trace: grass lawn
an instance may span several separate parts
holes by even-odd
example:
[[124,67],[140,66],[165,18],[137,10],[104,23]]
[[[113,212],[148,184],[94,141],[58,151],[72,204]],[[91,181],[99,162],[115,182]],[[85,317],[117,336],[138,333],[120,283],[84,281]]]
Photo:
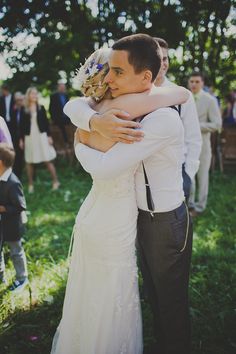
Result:
[[[28,229],[24,246],[27,254],[30,282],[30,288],[17,295],[9,294],[4,286],[0,284],[0,354],[45,354],[50,352],[51,343],[56,327],[60,320],[67,275],[67,257],[71,234],[75,217],[79,208],[90,188],[91,179],[79,166],[76,162],[69,168],[65,161],[59,161],[57,166],[61,184],[61,188],[56,192],[52,192],[47,172],[42,167],[38,167],[34,194],[30,196],[26,193],[29,215]],[[194,222],[194,235],[193,256],[190,291],[191,299],[191,311],[193,326],[193,354],[230,354],[236,352],[235,326],[236,278],[236,249],[235,245],[236,233],[236,174],[235,168],[225,174],[214,173],[211,178],[209,202],[207,211]],[[145,302],[143,306],[144,322],[144,336],[145,344],[153,340],[152,336],[150,311],[148,306]],[[5,251],[7,269],[6,274],[9,283],[14,276],[14,272],[7,249]]]

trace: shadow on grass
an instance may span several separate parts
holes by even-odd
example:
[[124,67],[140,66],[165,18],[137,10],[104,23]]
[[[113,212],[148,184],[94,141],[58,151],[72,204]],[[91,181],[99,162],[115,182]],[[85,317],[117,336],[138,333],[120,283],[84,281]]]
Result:
[[[20,310],[16,311],[14,314],[9,316],[4,323],[0,333],[0,354],[43,354],[50,353],[51,346],[53,337],[60,320],[65,288],[66,287],[63,285],[52,294],[53,299],[53,303],[44,302],[36,306],[32,305],[29,309],[24,311]],[[26,288],[24,292],[28,291]]]

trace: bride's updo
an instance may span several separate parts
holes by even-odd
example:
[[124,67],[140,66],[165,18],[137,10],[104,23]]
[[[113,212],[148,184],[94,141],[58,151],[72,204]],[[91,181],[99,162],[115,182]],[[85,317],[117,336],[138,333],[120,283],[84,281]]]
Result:
[[85,97],[91,97],[97,101],[100,101],[105,95],[108,89],[108,85],[105,83],[103,81],[109,69],[108,64],[108,60],[111,50],[107,48],[100,48],[93,53],[77,71],[75,79],[76,79],[78,88]]

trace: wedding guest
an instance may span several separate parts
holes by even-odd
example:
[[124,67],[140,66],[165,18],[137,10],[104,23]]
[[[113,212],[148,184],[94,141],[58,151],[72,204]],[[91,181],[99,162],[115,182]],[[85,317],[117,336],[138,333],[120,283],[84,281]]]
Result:
[[51,95],[50,100],[49,110],[51,117],[52,121],[58,126],[61,132],[64,142],[68,145],[69,141],[66,130],[66,125],[67,125],[71,124],[70,119],[64,114],[63,109],[66,103],[68,102],[69,98],[66,91],[66,86],[63,80],[59,80],[58,83],[57,87],[57,91],[53,94]]
[[10,249],[10,255],[16,274],[16,279],[8,289],[12,291],[17,292],[23,289],[28,283],[28,276],[26,258],[21,239],[24,231],[23,214],[26,209],[26,204],[22,186],[18,178],[12,171],[14,161],[15,153],[12,147],[5,143],[0,143],[0,234],[1,238],[0,243],[0,282],[6,283],[4,274],[5,268],[3,249],[3,243],[6,243]]
[[13,94],[11,94],[10,90],[7,84],[3,84],[1,88],[2,94],[2,95],[0,98],[0,116],[2,116],[5,120],[9,129],[9,130],[11,134],[11,129],[10,122],[11,124],[12,113],[14,102],[14,98]]
[[[199,167],[199,156],[200,156],[202,140],[198,117],[195,103],[192,95],[191,94],[186,103],[182,104],[179,108],[180,112],[180,117],[182,121],[184,128],[184,159],[182,168],[183,180],[183,185],[185,197],[188,202],[190,192],[191,184],[194,179]],[[163,56],[162,59],[162,65],[155,82],[155,86],[171,86],[176,85],[169,80],[166,76],[169,68],[169,62],[168,53],[169,47],[167,42],[162,38],[154,37],[154,38],[161,48]]]
[[210,86],[206,86],[205,85],[204,90],[210,94],[210,95],[216,99],[217,103],[219,106],[220,108],[220,100],[219,96],[216,95],[215,90],[213,86],[214,85],[208,85]]
[[11,146],[13,146],[13,145],[10,133],[6,123],[4,119],[0,116],[0,144],[1,142],[5,142],[7,143]]
[[29,87],[25,96],[25,106],[22,110],[20,125],[21,138],[20,145],[24,150],[28,180],[28,192],[33,193],[34,191],[33,182],[34,164],[40,163],[44,162],[50,173],[52,180],[52,189],[56,191],[59,187],[59,184],[55,167],[52,161],[57,156],[54,148],[52,139],[50,135],[49,123],[44,106],[38,104],[38,90],[34,87]]
[[236,100],[234,95],[231,91],[231,93],[227,94],[225,98],[226,103],[225,101],[226,106],[224,110],[223,111],[223,125],[226,127],[232,126],[236,126],[236,114],[235,110]]
[[16,92],[14,96],[14,104],[12,113],[11,128],[11,134],[13,142],[15,153],[16,154],[13,169],[13,171],[19,179],[21,179],[24,162],[24,152],[22,148],[20,148],[20,124],[22,112],[22,108],[24,105],[24,95],[20,92]]
[[211,151],[211,133],[217,131],[221,129],[222,123],[220,111],[219,107],[215,98],[208,93],[203,90],[204,84],[204,80],[203,75],[199,72],[195,72],[191,74],[189,81],[189,87],[194,97],[197,109],[198,117],[200,124],[201,131],[202,137],[202,147],[200,157],[200,164],[198,172],[196,177],[198,184],[198,189],[197,202],[195,199],[195,194],[196,190],[195,185],[195,180],[192,184],[190,197],[189,202],[189,206],[192,210],[192,216],[196,216],[201,213],[205,210],[207,204],[209,181],[209,171],[211,163],[212,152]]

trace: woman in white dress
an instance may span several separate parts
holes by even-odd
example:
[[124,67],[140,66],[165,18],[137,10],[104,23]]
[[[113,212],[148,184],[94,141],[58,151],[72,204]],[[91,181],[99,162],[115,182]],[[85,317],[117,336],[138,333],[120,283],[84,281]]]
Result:
[[[135,244],[137,216],[137,208],[134,184],[134,174],[137,166],[133,166],[124,173],[113,179],[99,179],[92,172],[93,185],[77,216],[74,231],[74,241],[63,309],[62,319],[54,337],[51,354],[142,354],[143,350],[141,313],[138,286],[138,274],[136,262]],[[111,100],[101,100],[106,93],[107,86],[102,82],[107,72],[108,66],[108,50],[100,49],[91,56],[80,70],[78,76],[81,90],[85,95],[93,98],[93,104],[99,112],[111,107],[109,102],[113,101],[114,107],[128,111],[133,116],[139,116],[150,112],[158,108],[184,102],[188,97],[186,89],[176,87],[166,88],[159,88],[154,95],[141,94],[127,95]],[[111,141],[96,134],[78,130],[79,141],[102,151],[106,151],[113,145]]]
[[56,152],[53,146],[53,142],[49,130],[49,124],[46,113],[45,108],[38,103],[38,90],[34,87],[29,87],[25,96],[25,106],[22,111],[20,126],[21,136],[20,145],[22,149],[24,148],[25,159],[28,179],[28,190],[30,194],[34,192],[33,182],[34,164],[40,163],[44,162],[50,173],[52,180],[52,189],[54,190],[58,189],[59,185],[55,167],[51,161],[56,158]]

